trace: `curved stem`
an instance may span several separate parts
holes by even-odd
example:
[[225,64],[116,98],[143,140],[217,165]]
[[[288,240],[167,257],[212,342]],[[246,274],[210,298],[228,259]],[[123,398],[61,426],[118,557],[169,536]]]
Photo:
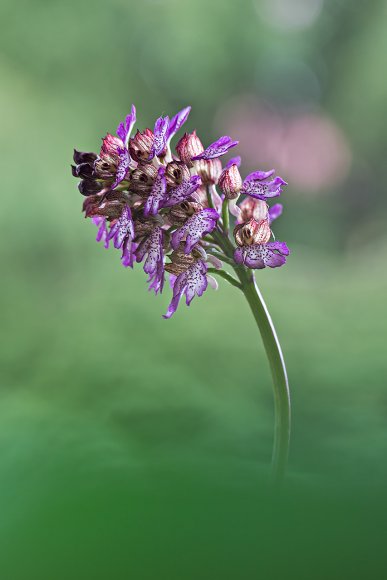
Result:
[[275,421],[274,440],[272,458],[272,476],[276,484],[281,484],[285,474],[289,450],[291,418],[290,393],[286,369],[281,347],[270,315],[256,282],[253,274],[249,275],[245,273],[241,278],[242,288],[250,307],[260,332],[269,362],[272,376],[274,391]]
[[[291,418],[290,393],[286,369],[281,347],[270,315],[255,280],[254,274],[243,266],[239,266],[235,262],[234,269],[241,283],[242,288],[260,332],[268,359],[272,375],[274,396],[275,424],[272,460],[272,474],[275,484],[281,484],[285,473],[289,450]],[[234,247],[230,240],[222,235],[220,231],[214,231],[213,236],[224,252],[232,258]]]

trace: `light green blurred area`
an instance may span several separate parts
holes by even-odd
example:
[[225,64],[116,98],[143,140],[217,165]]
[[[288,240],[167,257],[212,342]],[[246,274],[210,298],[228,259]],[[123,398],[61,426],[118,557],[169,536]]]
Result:
[[[277,28],[267,20],[264,4],[249,2],[112,1],[108,2],[2,1],[0,26],[2,203],[0,256],[2,261],[1,306],[0,503],[0,578],[6,580],[42,579],[269,578],[378,578],[383,576],[383,490],[387,479],[386,306],[385,174],[387,81],[384,73],[386,2],[356,3],[325,1],[315,23],[301,30]],[[122,269],[118,253],[94,243],[96,230],[80,213],[82,201],[70,172],[72,149],[98,150],[101,136],[114,129],[135,102],[140,126],[151,125],[161,112],[172,114],[187,104],[194,105],[187,128],[198,128],[206,144],[223,132],[219,110],[224,103],[247,94],[276,106],[284,116],[298,110],[324,111],[346,135],[353,161],[347,177],[325,191],[300,193],[291,183],[282,198],[286,210],[274,229],[278,239],[286,239],[293,252],[285,268],[259,272],[257,278],[275,322],[287,361],[293,398],[293,429],[287,492],[278,502],[266,489],[273,433],[273,412],[270,377],[261,342],[242,295],[224,283],[166,321],[161,318],[169,302],[169,289],[159,298],[147,292],[143,271]],[[308,63],[319,89],[311,93],[307,79],[292,74],[292,62]]]

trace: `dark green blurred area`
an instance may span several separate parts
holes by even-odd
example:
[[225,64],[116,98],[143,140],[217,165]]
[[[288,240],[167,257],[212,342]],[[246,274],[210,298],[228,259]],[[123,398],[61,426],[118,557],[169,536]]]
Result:
[[[387,80],[385,73],[387,2],[358,3],[328,0],[208,2],[151,1],[2,1],[0,22],[2,203],[1,366],[0,441],[1,453],[0,580],[122,579],[383,578],[387,569],[384,553],[387,432],[385,218]],[[280,498],[266,486],[272,445],[273,415],[270,377],[261,342],[242,296],[224,284],[167,321],[161,319],[169,300],[168,292],[157,299],[147,292],[143,272],[123,270],[117,253],[95,244],[95,227],[81,218],[81,199],[69,169],[73,149],[98,150],[104,132],[113,130],[135,102],[140,126],[151,125],[162,112],[170,115],[190,103],[193,107],[187,128],[198,129],[205,144],[225,133],[240,139],[245,171],[274,167],[290,183],[282,199],[286,210],[274,228],[278,239],[287,241],[293,252],[285,269],[259,272],[257,277],[279,332],[288,367],[293,398],[293,433],[287,486]]]

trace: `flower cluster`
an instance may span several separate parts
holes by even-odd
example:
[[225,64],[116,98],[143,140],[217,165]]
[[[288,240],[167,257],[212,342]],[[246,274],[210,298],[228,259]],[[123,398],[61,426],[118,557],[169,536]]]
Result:
[[[284,242],[271,241],[271,222],[283,212],[280,203],[268,208],[267,200],[280,195],[282,187],[287,184],[272,171],[251,173],[243,181],[239,171],[240,157],[231,158],[223,169],[220,158],[239,143],[224,135],[205,149],[195,131],[183,134],[172,153],[171,141],[187,120],[191,107],[184,109],[171,118],[164,116],[157,119],[153,129],[139,130],[132,136],[137,110],[132,105],[131,112],[118,127],[115,135],[106,134],[99,154],[74,151],[73,175],[80,179],[78,189],[85,197],[82,209],[98,228],[97,241],[102,241],[107,249],[111,245],[121,251],[122,265],[132,268],[135,263],[143,263],[149,286],[155,293],[162,292],[166,273],[169,274],[172,291],[172,299],[164,318],[171,318],[184,294],[188,306],[194,297],[202,295],[209,283],[216,288],[217,284],[211,273],[218,273],[231,279],[230,275],[223,271],[223,262],[233,266],[236,272],[243,267],[255,269],[280,266],[285,263],[289,250]],[[236,249],[229,238],[229,213],[237,219],[234,234]],[[245,198],[238,206],[240,195]]]

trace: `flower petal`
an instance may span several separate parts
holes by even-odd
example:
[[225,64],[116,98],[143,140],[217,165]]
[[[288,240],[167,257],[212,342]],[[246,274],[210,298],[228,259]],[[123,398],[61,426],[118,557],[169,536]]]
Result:
[[186,303],[188,307],[196,295],[200,297],[204,292],[207,288],[208,284],[206,274],[207,270],[207,266],[203,262],[199,260],[190,267],[187,272],[187,286],[185,291],[186,299]]
[[201,178],[197,175],[193,175],[190,179],[183,182],[169,192],[166,200],[163,204],[163,207],[171,207],[178,204],[182,202],[191,196],[201,185]]
[[273,169],[266,172],[264,171],[256,171],[251,173],[245,178],[245,182],[253,180],[262,180],[266,179],[270,177],[275,173],[275,169]]
[[127,149],[128,145],[129,139],[135,123],[136,123],[136,108],[132,103],[131,109],[131,113],[126,116],[125,122],[121,122],[118,126],[116,132],[117,136],[121,139]]
[[167,140],[167,134],[169,126],[170,121],[168,116],[164,117],[160,116],[156,121],[154,129],[154,138],[149,159],[150,160],[159,155],[163,152],[166,146]]
[[271,181],[266,181],[259,179],[247,178],[244,180],[241,192],[243,194],[248,195],[256,199],[266,200],[266,199],[279,196],[282,190],[282,186],[287,184],[281,177],[277,176]]
[[154,290],[156,294],[159,292],[161,293],[164,285],[164,258],[163,245],[164,235],[163,231],[160,227],[156,226],[152,231],[149,236],[144,239],[139,245],[136,250],[136,260],[139,264],[147,255],[144,265],[144,270],[149,276],[148,280],[149,286],[149,290]]
[[162,318],[168,319],[175,313],[179,304],[181,297],[186,289],[187,279],[187,270],[177,276],[174,281],[173,286],[173,296],[169,306],[167,312]]
[[275,241],[273,242],[269,242],[266,246],[267,248],[271,250],[275,250],[281,253],[282,255],[287,256],[290,254],[290,250],[285,242]]
[[268,212],[269,222],[270,224],[282,214],[283,208],[282,204],[276,204],[269,208]]
[[129,267],[133,268],[135,255],[135,251],[138,245],[132,241],[128,236],[124,241],[122,248],[122,253],[121,262],[124,267]]
[[235,165],[239,168],[241,164],[241,156],[235,156],[228,161],[226,165],[226,169],[232,167],[230,166]]
[[144,208],[144,214],[147,218],[150,215],[156,215],[165,200],[166,188],[165,167],[160,165],[156,178],[152,187],[151,192],[146,201]]
[[267,266],[272,267],[272,268],[282,266],[286,261],[286,257],[289,253],[289,250],[287,246],[284,242],[270,242],[266,244],[260,244],[248,245],[237,248],[234,253],[234,260],[239,264],[243,264],[249,268],[254,269],[261,269]]
[[104,242],[104,246],[107,250],[109,248],[109,244],[110,240],[108,236],[108,234],[106,218],[101,216],[96,216],[92,218],[93,223],[99,228],[97,233],[96,240],[98,242],[102,241]]
[[181,128],[187,120],[191,110],[191,106],[188,106],[176,114],[170,121],[167,133],[167,141],[169,142],[173,137]]
[[240,142],[236,141],[232,141],[231,137],[227,136],[223,136],[213,143],[208,147],[200,154],[192,158],[194,160],[204,159],[208,160],[216,158],[221,156],[225,154],[231,148],[235,146]]
[[124,242],[125,238],[133,239],[134,235],[134,226],[131,213],[129,206],[128,207],[126,204],[120,217],[116,222],[111,228],[108,235],[108,240],[113,239],[114,247],[118,249],[121,248]]
[[186,238],[185,253],[189,254],[195,245],[206,233],[211,233],[216,226],[216,222],[219,218],[219,214],[212,208],[206,208],[190,217],[184,225],[172,234],[171,243],[173,249],[176,249],[185,236]]
[[114,183],[111,188],[114,189],[125,179],[130,164],[130,160],[128,150],[119,148],[118,150],[119,158],[119,163],[116,174],[116,178]]

